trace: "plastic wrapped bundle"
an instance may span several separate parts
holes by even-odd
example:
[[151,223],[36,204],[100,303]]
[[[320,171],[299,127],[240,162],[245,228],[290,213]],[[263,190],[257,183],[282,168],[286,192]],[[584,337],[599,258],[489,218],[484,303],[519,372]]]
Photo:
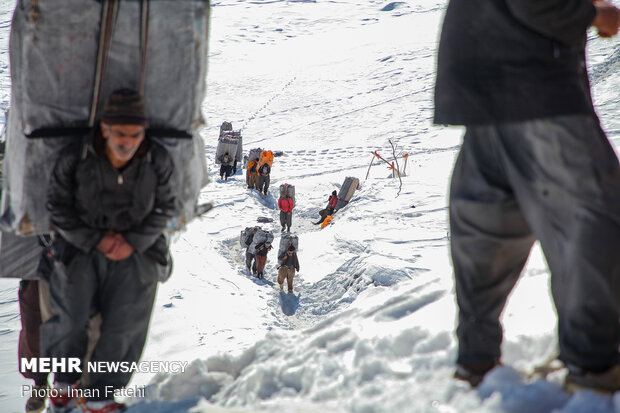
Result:
[[206,93],[206,81],[209,11],[209,0],[118,1],[114,0],[40,0],[28,3],[18,2],[12,19],[10,45],[12,95],[6,131],[7,143],[1,211],[3,223],[21,234],[45,233],[50,231],[49,217],[44,200],[50,175],[61,148],[73,140],[82,138],[96,127],[103,101],[114,90],[125,87],[141,91],[146,104],[149,120],[149,136],[164,145],[171,155],[175,168],[173,177],[179,203],[179,216],[174,221],[178,228],[193,217],[200,189],[208,182],[204,153],[204,145],[197,131],[202,124],[201,105]]
[[338,199],[335,211],[337,211],[343,207],[349,202],[353,195],[355,191],[359,186],[359,179],[354,177],[346,177],[340,190],[338,194]]

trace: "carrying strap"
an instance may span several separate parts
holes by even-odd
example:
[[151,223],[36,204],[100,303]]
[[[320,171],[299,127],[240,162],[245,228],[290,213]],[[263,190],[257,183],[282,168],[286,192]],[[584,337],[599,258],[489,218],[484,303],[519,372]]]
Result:
[[140,80],[139,91],[140,95],[144,96],[145,81],[146,73],[147,50],[148,44],[148,16],[149,4],[148,0],[141,0],[141,27],[140,36],[141,44],[141,67]]
[[113,30],[118,12],[118,0],[105,0],[102,4],[102,12],[98,50],[94,83],[93,88],[93,95],[91,104],[91,108],[88,125],[92,128],[94,125],[102,88],[103,78]]

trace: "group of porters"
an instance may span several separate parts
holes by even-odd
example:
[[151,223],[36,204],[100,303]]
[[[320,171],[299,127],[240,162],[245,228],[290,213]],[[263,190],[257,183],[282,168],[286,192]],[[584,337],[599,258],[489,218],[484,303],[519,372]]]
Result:
[[[279,185],[279,197],[278,204],[280,211],[281,235],[278,251],[278,280],[281,290],[286,279],[289,293],[293,293],[293,280],[295,271],[299,271],[299,263],[297,255],[299,240],[297,235],[290,233],[292,222],[292,213],[295,203],[295,186],[287,183]],[[273,232],[258,226],[244,228],[240,235],[240,246],[245,249],[246,266],[249,272],[259,279],[264,279],[264,272],[268,253],[271,249],[275,238]],[[221,124],[216,153],[216,163],[221,164],[220,175],[225,180],[232,173],[236,173],[237,162],[242,159],[242,137],[240,131],[233,131],[231,122],[225,122]],[[256,148],[249,151],[246,159],[246,182],[249,189],[257,189],[266,196],[270,181],[269,177],[274,157],[274,152]],[[335,213],[349,202],[359,185],[359,179],[354,177],[346,177],[339,191],[333,191],[325,208],[319,211],[320,219],[315,225],[319,225],[323,228],[330,223]]]

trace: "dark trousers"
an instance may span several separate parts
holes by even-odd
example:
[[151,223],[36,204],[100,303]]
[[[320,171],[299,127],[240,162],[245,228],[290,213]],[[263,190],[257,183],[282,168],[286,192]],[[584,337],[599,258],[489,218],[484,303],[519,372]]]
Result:
[[221,178],[223,176],[226,180],[231,174],[232,170],[232,166],[230,165],[226,165],[222,164],[220,168],[220,174]]
[[[55,269],[50,279],[50,300],[53,316],[42,327],[41,353],[45,357],[74,357],[83,359],[87,351],[87,333],[89,317],[97,313],[101,315],[100,335],[92,355],[92,361],[117,362],[137,362],[141,356],[147,333],[158,279],[156,263],[142,254],[134,253],[127,259],[120,261],[111,261],[97,251],[89,254],[79,252],[63,270]],[[131,372],[103,373],[90,372],[90,388],[99,389],[101,398],[105,398],[105,386],[111,386],[116,389],[126,386],[131,377]],[[55,381],[66,383],[73,383],[80,379],[80,373],[59,373],[55,377]]]
[[[247,249],[246,252],[246,267],[247,267],[249,271],[253,271],[253,267],[252,265],[255,258],[255,255],[250,253]],[[254,265],[254,270],[255,268],[255,263]]]
[[[22,328],[19,334],[18,351],[18,359],[24,358],[28,359],[32,358],[36,358],[40,356],[40,337],[39,330],[42,323],[42,317],[40,309],[39,284],[39,280],[22,280],[20,284],[18,295],[21,323]],[[26,378],[33,379],[37,385],[41,385],[47,383],[47,373],[35,373],[27,370],[22,372],[21,367],[21,362],[18,363],[22,375]]]
[[289,231],[292,224],[292,213],[280,211],[280,222],[282,227],[288,226]]
[[508,296],[519,277],[534,241],[539,239],[550,269],[552,294],[557,309],[560,357],[565,363],[583,367],[605,367],[618,362],[620,339],[619,315],[620,303],[620,253],[616,250],[620,244],[620,169],[614,152],[594,116],[580,115],[468,128],[454,169],[450,191],[451,250],[454,267],[459,315],[457,334],[459,342],[459,361],[479,361],[499,358],[502,333],[499,317]]
[[259,175],[258,178],[258,188],[259,192],[263,192],[266,194],[268,190],[270,182],[270,176],[268,175]]

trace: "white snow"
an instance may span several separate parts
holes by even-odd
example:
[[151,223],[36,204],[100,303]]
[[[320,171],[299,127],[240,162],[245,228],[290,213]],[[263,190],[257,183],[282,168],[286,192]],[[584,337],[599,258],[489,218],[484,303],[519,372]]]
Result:
[[[407,412],[529,412],[535,413],[620,412],[620,396],[606,397],[583,391],[571,396],[562,390],[562,371],[550,375],[546,381],[525,379],[523,374],[555,354],[555,313],[549,294],[549,272],[537,246],[504,312],[503,367],[493,371],[476,391],[451,378],[454,367],[456,308],[449,255],[446,195],[453,162],[461,141],[461,129],[432,126],[435,51],[445,0],[389,2],[366,0],[328,1],[213,1],[204,137],[212,180],[200,197],[217,205],[212,211],[191,223],[186,231],[176,236],[172,247],[175,263],[172,279],[160,286],[142,361],[189,361],[189,368],[182,374],[136,374],[130,385],[147,385],[147,398],[129,400],[131,413],[216,412]],[[238,238],[243,227],[258,225],[276,232],[275,246],[279,243],[277,187],[284,182],[295,184],[297,205],[293,215],[293,232],[299,236],[300,273],[295,277],[295,295],[280,292],[276,281],[275,250],[269,254],[264,282],[248,276]],[[213,161],[220,123],[227,119],[243,131],[245,152],[255,146],[285,153],[274,160],[269,195],[265,198],[247,189],[241,173],[222,183]],[[595,102],[609,136],[616,146],[620,145],[620,111],[619,39],[600,40],[592,32],[589,52]],[[0,411],[22,411],[24,402],[18,391],[27,382],[17,372],[16,352],[19,321],[15,280],[0,280]],[[348,176],[359,177],[361,185],[349,204],[336,214],[333,224],[322,230],[312,224],[330,194]],[[11,2],[0,5],[0,107],[7,108],[10,82],[7,66],[7,44]],[[397,153],[410,155],[402,187],[383,163],[375,160],[366,181],[366,174],[375,150],[391,162],[391,138]],[[274,223],[258,224],[257,217],[273,218]]]

